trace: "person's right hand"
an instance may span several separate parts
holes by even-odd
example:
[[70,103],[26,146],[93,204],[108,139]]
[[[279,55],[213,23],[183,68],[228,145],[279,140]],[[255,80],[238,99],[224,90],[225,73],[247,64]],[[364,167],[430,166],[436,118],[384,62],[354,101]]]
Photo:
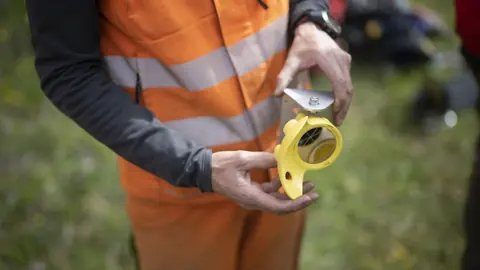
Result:
[[280,215],[289,213],[301,210],[312,204],[319,197],[317,193],[308,193],[313,190],[314,186],[311,182],[304,182],[304,195],[292,201],[286,194],[277,192],[281,185],[279,180],[260,184],[251,181],[249,171],[254,168],[263,169],[267,169],[275,167],[277,163],[273,153],[261,152],[235,151],[217,152],[212,154],[212,187],[215,192],[224,196],[243,207],[247,209],[264,211]]

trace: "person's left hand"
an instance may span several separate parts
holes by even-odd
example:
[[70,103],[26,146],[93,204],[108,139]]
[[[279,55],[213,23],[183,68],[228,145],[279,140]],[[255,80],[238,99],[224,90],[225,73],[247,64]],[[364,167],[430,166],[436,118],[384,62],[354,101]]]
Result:
[[338,45],[328,34],[321,30],[314,24],[309,21],[298,26],[295,32],[295,36],[284,66],[277,79],[277,87],[274,95],[281,95],[294,76],[298,71],[318,65],[319,67],[331,82],[335,99],[334,106],[334,121],[337,126],[341,125],[345,118],[350,105],[353,92],[353,88],[350,75],[351,61],[351,56],[338,46]]

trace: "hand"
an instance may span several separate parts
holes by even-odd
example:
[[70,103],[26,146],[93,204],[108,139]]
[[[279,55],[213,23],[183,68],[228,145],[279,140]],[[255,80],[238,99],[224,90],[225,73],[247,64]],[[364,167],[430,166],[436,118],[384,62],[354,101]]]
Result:
[[254,168],[263,169],[274,168],[277,164],[276,159],[272,153],[262,152],[234,151],[225,151],[223,152],[217,152],[212,155],[212,186],[214,191],[224,196],[243,207],[247,209],[259,210],[281,215],[301,210],[312,204],[312,202],[318,199],[318,193],[307,193],[314,189],[314,185],[310,182],[305,182],[303,187],[306,194],[292,201],[288,196],[277,191],[281,185],[279,180],[260,184],[251,181],[249,171]]
[[295,33],[295,37],[284,66],[278,77],[275,95],[281,95],[296,73],[303,69],[310,68],[316,65],[323,71],[332,84],[333,92],[335,100],[334,103],[334,121],[336,125],[341,125],[346,116],[351,100],[353,93],[353,88],[350,75],[351,61],[351,56],[339,47],[337,43],[326,33],[316,27],[317,26],[309,21],[298,26]]

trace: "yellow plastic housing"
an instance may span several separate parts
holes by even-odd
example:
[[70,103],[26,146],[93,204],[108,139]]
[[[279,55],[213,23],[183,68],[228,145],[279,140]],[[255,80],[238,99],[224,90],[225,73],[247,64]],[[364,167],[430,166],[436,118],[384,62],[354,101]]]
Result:
[[[303,195],[303,184],[305,172],[312,170],[319,170],[329,166],[336,160],[342,150],[343,144],[342,136],[339,130],[326,118],[314,117],[310,117],[300,113],[295,118],[286,123],[283,130],[285,135],[281,143],[276,146],[274,153],[278,163],[278,169],[280,181],[285,192],[291,199],[295,199]],[[334,137],[333,139],[328,139],[319,144],[309,156],[310,163],[303,160],[299,153],[299,142],[303,135],[314,128],[319,128],[328,129]]]

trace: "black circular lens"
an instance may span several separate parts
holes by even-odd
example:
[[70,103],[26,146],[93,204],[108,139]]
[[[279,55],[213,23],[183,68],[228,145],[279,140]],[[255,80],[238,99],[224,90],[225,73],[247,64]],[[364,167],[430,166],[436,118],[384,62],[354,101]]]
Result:
[[299,141],[298,146],[306,146],[311,144],[316,140],[318,139],[321,133],[322,129],[323,128],[315,128],[311,129],[304,134]]

